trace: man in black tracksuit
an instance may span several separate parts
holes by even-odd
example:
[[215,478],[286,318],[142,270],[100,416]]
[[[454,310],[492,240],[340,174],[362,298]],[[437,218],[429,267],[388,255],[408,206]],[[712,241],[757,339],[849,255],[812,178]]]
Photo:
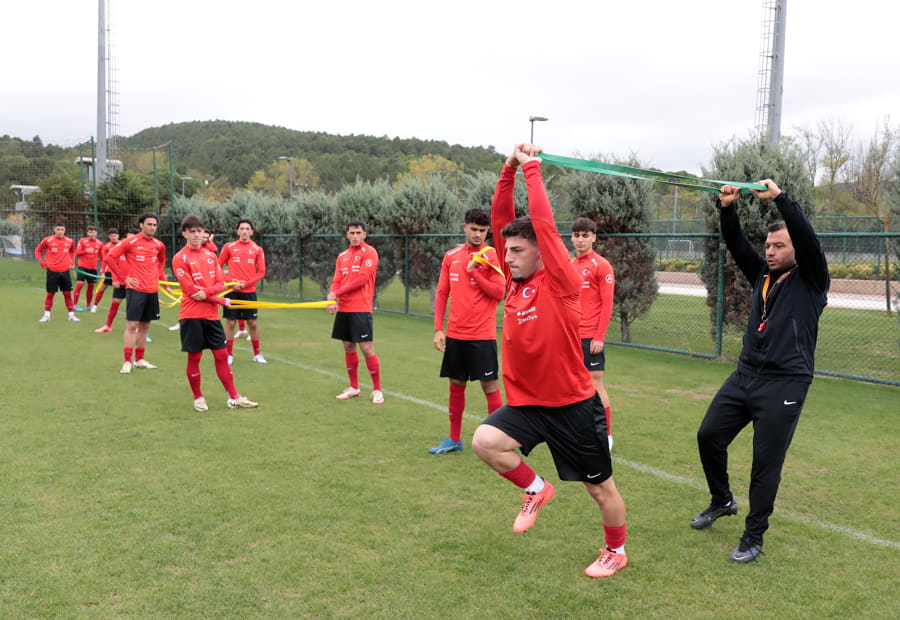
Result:
[[826,259],[811,225],[797,204],[770,180],[760,181],[768,190],[752,190],[760,199],[773,199],[784,220],[770,225],[764,259],[755,249],[742,229],[733,203],[738,196],[739,188],[723,185],[719,198],[721,231],[734,261],[753,286],[751,309],[737,368],[724,383],[711,403],[697,433],[699,453],[711,495],[711,505],[690,521],[694,530],[709,527],[719,517],[737,514],[737,504],[730,490],[727,469],[727,447],[748,423],[754,423],[753,456],[749,494],[750,507],[740,542],[729,557],[733,562],[744,563],[756,559],[761,550],[769,516],[772,512],[786,454],[794,433],[814,371],[814,356],[820,315],[827,302],[826,296],[830,281]]

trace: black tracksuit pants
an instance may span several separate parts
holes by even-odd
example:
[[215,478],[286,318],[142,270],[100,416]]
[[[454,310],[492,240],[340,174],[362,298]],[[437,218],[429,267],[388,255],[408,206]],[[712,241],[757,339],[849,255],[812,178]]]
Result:
[[762,376],[737,369],[725,381],[712,401],[698,430],[697,437],[700,457],[714,505],[724,505],[732,499],[727,470],[727,448],[740,431],[751,422],[754,428],[752,469],[749,490],[749,511],[746,517],[744,534],[751,541],[761,545],[763,534],[768,528],[768,517],[773,511],[783,464],[797,424],[810,384],[809,377],[780,377]]

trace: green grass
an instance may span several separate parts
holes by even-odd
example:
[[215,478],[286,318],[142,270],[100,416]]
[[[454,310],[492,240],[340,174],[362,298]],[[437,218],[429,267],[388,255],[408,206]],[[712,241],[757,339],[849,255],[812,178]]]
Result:
[[[581,574],[603,540],[598,511],[579,484],[558,484],[557,496],[526,535],[511,532],[519,491],[483,465],[467,446],[485,404],[476,386],[469,389],[464,453],[437,457],[425,453],[446,431],[446,381],[438,378],[440,357],[431,345],[431,319],[378,313],[374,325],[388,402],[377,408],[361,398],[342,403],[332,397],[346,385],[340,346],[329,339],[331,320],[324,310],[268,310],[260,318],[267,367],[250,363],[249,343],[239,342],[234,370],[240,392],[261,403],[259,410],[229,411],[207,353],[201,365],[210,412],[194,413],[177,335],[154,325],[147,356],[160,370],[120,375],[122,316],[113,334],[93,334],[105,315],[80,314],[82,324],[67,323],[58,298],[51,323],[39,324],[43,280],[15,274],[4,261],[0,275],[6,333],[0,355],[4,415],[0,417],[0,511],[4,544],[0,559],[0,608],[2,617],[81,618],[133,617],[310,618],[588,618],[610,613],[626,618],[714,618],[735,614],[775,618],[896,618],[900,549],[897,497],[898,446],[897,388],[821,377],[814,382],[791,450],[761,562],[739,567],[726,557],[740,536],[746,504],[751,432],[741,433],[731,450],[731,472],[742,515],[696,533],[686,523],[708,502],[693,437],[710,399],[733,365],[620,347],[609,347],[607,381],[614,411],[616,481],[628,506],[630,566],[610,580],[590,580]],[[552,461],[543,446],[528,459],[538,472],[556,481]],[[174,323],[175,311],[165,310],[161,324]]]

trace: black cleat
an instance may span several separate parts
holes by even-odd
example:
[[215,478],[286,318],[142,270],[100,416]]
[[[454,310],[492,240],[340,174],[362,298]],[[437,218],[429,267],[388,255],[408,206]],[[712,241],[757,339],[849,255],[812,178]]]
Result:
[[693,518],[690,524],[693,529],[703,529],[709,527],[719,518],[723,516],[733,516],[737,514],[738,510],[738,505],[736,501],[732,499],[727,504],[720,506],[711,504],[708,508],[701,512]]
[[741,564],[745,564],[752,561],[756,561],[758,556],[762,553],[761,548],[762,544],[750,542],[744,535],[738,545],[729,556],[730,561]]

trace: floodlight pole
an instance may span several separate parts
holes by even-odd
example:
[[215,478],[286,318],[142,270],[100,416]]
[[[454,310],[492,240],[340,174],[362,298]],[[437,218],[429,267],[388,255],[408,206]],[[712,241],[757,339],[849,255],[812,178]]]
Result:
[[281,156],[276,159],[280,160],[284,160],[288,161],[289,167],[289,199],[294,199],[293,188],[293,175],[292,168],[293,170],[292,161],[292,157],[286,156]]
[[192,177],[188,176],[181,176],[182,184],[182,197],[185,198],[185,181],[188,180],[192,180]]
[[549,119],[545,117],[537,116],[530,116],[529,120],[531,124],[531,132],[530,143],[534,145],[534,125],[535,121],[548,121]]

